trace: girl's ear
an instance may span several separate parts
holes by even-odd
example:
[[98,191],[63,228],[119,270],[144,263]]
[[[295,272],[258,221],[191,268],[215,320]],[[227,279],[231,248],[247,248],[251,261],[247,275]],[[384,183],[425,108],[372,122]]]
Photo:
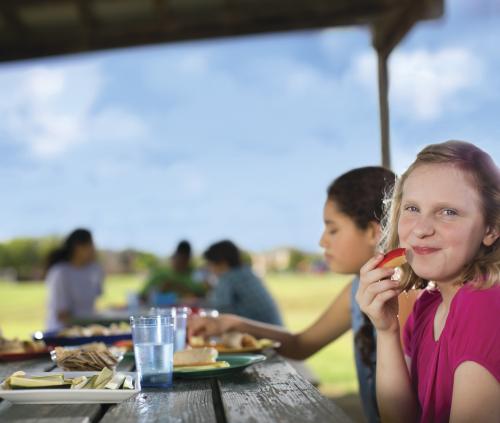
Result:
[[368,225],[367,230],[366,228],[367,242],[374,247],[377,245],[381,237],[381,224],[375,221],[371,221]]
[[488,227],[482,241],[483,244],[488,247],[494,244],[498,238],[499,238],[500,234],[497,229],[490,228]]

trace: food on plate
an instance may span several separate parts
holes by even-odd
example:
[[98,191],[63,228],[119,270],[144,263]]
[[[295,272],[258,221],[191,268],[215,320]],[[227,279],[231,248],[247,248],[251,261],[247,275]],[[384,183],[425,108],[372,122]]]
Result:
[[125,352],[133,351],[133,340],[129,339],[131,340],[121,340],[114,343],[113,345],[119,348]]
[[221,352],[227,352],[243,350],[245,351],[250,350],[260,350],[268,348],[276,347],[276,342],[267,338],[257,339],[249,334],[232,331],[222,335],[221,339],[217,342],[212,341],[206,342],[203,337],[191,337],[189,340],[189,345],[194,348],[207,347],[212,347]]
[[215,370],[213,369],[229,368],[230,366],[229,362],[223,361],[217,361],[217,362],[209,364],[203,365],[189,365],[178,367],[174,367],[174,371],[179,371],[183,372],[190,371]]
[[16,338],[10,340],[2,337],[0,333],[0,354],[32,353],[43,352],[47,350],[46,344],[42,341],[22,341]]
[[56,334],[60,337],[81,337],[104,336],[126,334],[130,333],[131,331],[130,325],[124,322],[117,324],[111,324],[109,327],[97,324],[86,326],[74,326],[67,328],[63,329]]
[[385,254],[383,259],[377,266],[377,268],[382,268],[397,267],[403,265],[407,261],[405,256],[406,250],[405,248],[398,248],[393,250],[392,250]]
[[206,346],[207,344],[205,340],[202,336],[191,336],[189,340],[189,345],[194,348],[200,348]]
[[215,363],[218,353],[216,349],[208,347],[198,348],[189,349],[178,351],[174,353],[174,361],[173,359],[174,366],[181,366],[199,364],[210,364]]
[[279,343],[270,339],[264,338],[260,338],[262,339],[257,340],[260,349],[273,348],[277,348],[279,347]]
[[259,348],[259,344],[256,338],[251,335],[245,333],[235,332],[228,332],[222,336],[222,344],[227,347],[235,349],[248,348]]
[[176,370],[180,369],[187,370],[197,370],[221,368],[229,367],[229,363],[222,361],[216,361],[218,356],[218,352],[215,348],[205,347],[203,348],[194,348],[176,352],[174,354],[174,369]]
[[43,377],[27,377],[25,372],[19,371],[13,374],[5,380],[2,386],[5,389],[33,389],[38,388],[38,389],[61,388],[71,388],[71,381],[66,381],[61,373]]
[[114,352],[106,347],[105,343],[90,343],[82,346],[76,349],[71,349],[60,347],[56,347],[52,353],[53,358],[58,366],[67,371],[95,371],[102,370],[105,368],[111,369],[115,367],[121,358],[119,353]]
[[104,368],[101,372],[90,377],[82,376],[71,378],[65,378],[64,374],[52,374],[44,376],[28,376],[24,371],[18,371],[7,377],[1,385],[1,388],[6,390],[25,389],[109,389],[113,390],[122,389],[134,389],[134,382],[132,376],[121,373],[115,373],[114,371]]

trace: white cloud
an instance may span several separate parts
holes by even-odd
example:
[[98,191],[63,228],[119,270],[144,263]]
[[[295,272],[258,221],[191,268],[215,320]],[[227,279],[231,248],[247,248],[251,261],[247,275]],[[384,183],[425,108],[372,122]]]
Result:
[[[421,49],[409,52],[397,51],[391,56],[389,65],[390,79],[390,94],[394,113],[406,115],[416,120],[425,121],[435,120],[444,114],[447,109],[457,107],[455,101],[461,92],[476,85],[480,82],[482,74],[482,65],[480,60],[470,51],[460,48],[444,48],[435,52]],[[367,86],[372,90],[376,87],[376,66],[374,54],[364,53],[357,57],[354,64],[354,72],[360,82]]]
[[168,168],[165,173],[165,177],[170,180],[175,181],[175,187],[171,187],[172,192],[179,192],[183,195],[189,198],[199,198],[199,196],[206,192],[207,188],[204,171],[194,163],[176,163]]
[[122,108],[112,106],[103,110],[91,117],[87,131],[89,138],[93,139],[97,139],[125,141],[129,140],[136,141],[147,133],[147,127],[141,118]]
[[291,93],[292,95],[297,94],[301,95],[306,94],[312,89],[315,88],[325,82],[323,78],[319,74],[313,67],[297,63],[289,72],[286,76],[287,91]]
[[0,126],[8,136],[8,140],[17,142],[26,147],[31,155],[40,159],[49,159],[58,157],[77,145],[99,138],[125,140],[145,134],[145,126],[139,118],[122,109],[111,107],[101,110],[96,110],[98,101],[103,89],[104,79],[100,66],[96,63],[75,64],[52,66],[38,66],[15,72],[5,72],[0,74],[0,91],[4,93],[0,102],[0,112],[4,116]]
[[54,97],[60,95],[64,88],[65,80],[65,72],[61,69],[50,69],[43,67],[38,67],[26,73],[26,83],[25,87],[26,93],[32,95],[34,100],[43,103],[50,100]]
[[179,58],[178,65],[178,69],[183,72],[193,75],[199,75],[203,74],[207,72],[209,68],[209,55],[207,51],[196,50],[189,53],[185,53]]

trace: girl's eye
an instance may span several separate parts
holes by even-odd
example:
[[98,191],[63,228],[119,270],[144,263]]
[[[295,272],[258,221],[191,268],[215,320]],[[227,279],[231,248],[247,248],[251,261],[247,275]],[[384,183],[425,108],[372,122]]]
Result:
[[330,229],[329,234],[333,235],[337,233],[337,232],[336,228],[335,230],[331,230]]
[[442,213],[444,214],[442,215],[449,216],[456,216],[457,214],[456,210],[450,209],[443,209]]
[[418,212],[418,208],[414,206],[406,206],[404,210],[406,211],[413,212]]

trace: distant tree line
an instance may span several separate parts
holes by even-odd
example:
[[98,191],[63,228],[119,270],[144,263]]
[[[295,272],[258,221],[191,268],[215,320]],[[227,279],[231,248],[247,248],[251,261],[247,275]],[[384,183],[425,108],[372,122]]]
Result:
[[[54,236],[36,238],[32,237],[17,238],[0,243],[0,280],[13,280],[22,281],[43,279],[45,264],[49,252],[61,244],[62,239]],[[294,248],[282,248],[266,253],[252,253],[242,250],[243,262],[248,265],[260,268],[263,273],[288,271],[295,272],[320,272],[326,270],[322,257],[315,254],[310,254]],[[98,251],[99,259],[107,274],[126,274],[143,273],[153,268],[168,264],[168,256],[161,257],[153,253],[134,249],[128,249],[117,251],[103,249]],[[197,267],[203,265],[202,257],[194,257],[194,263]]]
[[[38,238],[26,237],[14,239],[0,243],[0,279],[8,279],[21,281],[26,280],[39,280],[43,278],[44,269],[47,257],[50,251],[57,247],[61,244],[62,239],[57,237],[42,237]],[[102,250],[98,251],[100,261],[103,265],[107,273],[135,273],[142,272],[162,264],[162,259],[153,253],[131,249],[120,251]]]

